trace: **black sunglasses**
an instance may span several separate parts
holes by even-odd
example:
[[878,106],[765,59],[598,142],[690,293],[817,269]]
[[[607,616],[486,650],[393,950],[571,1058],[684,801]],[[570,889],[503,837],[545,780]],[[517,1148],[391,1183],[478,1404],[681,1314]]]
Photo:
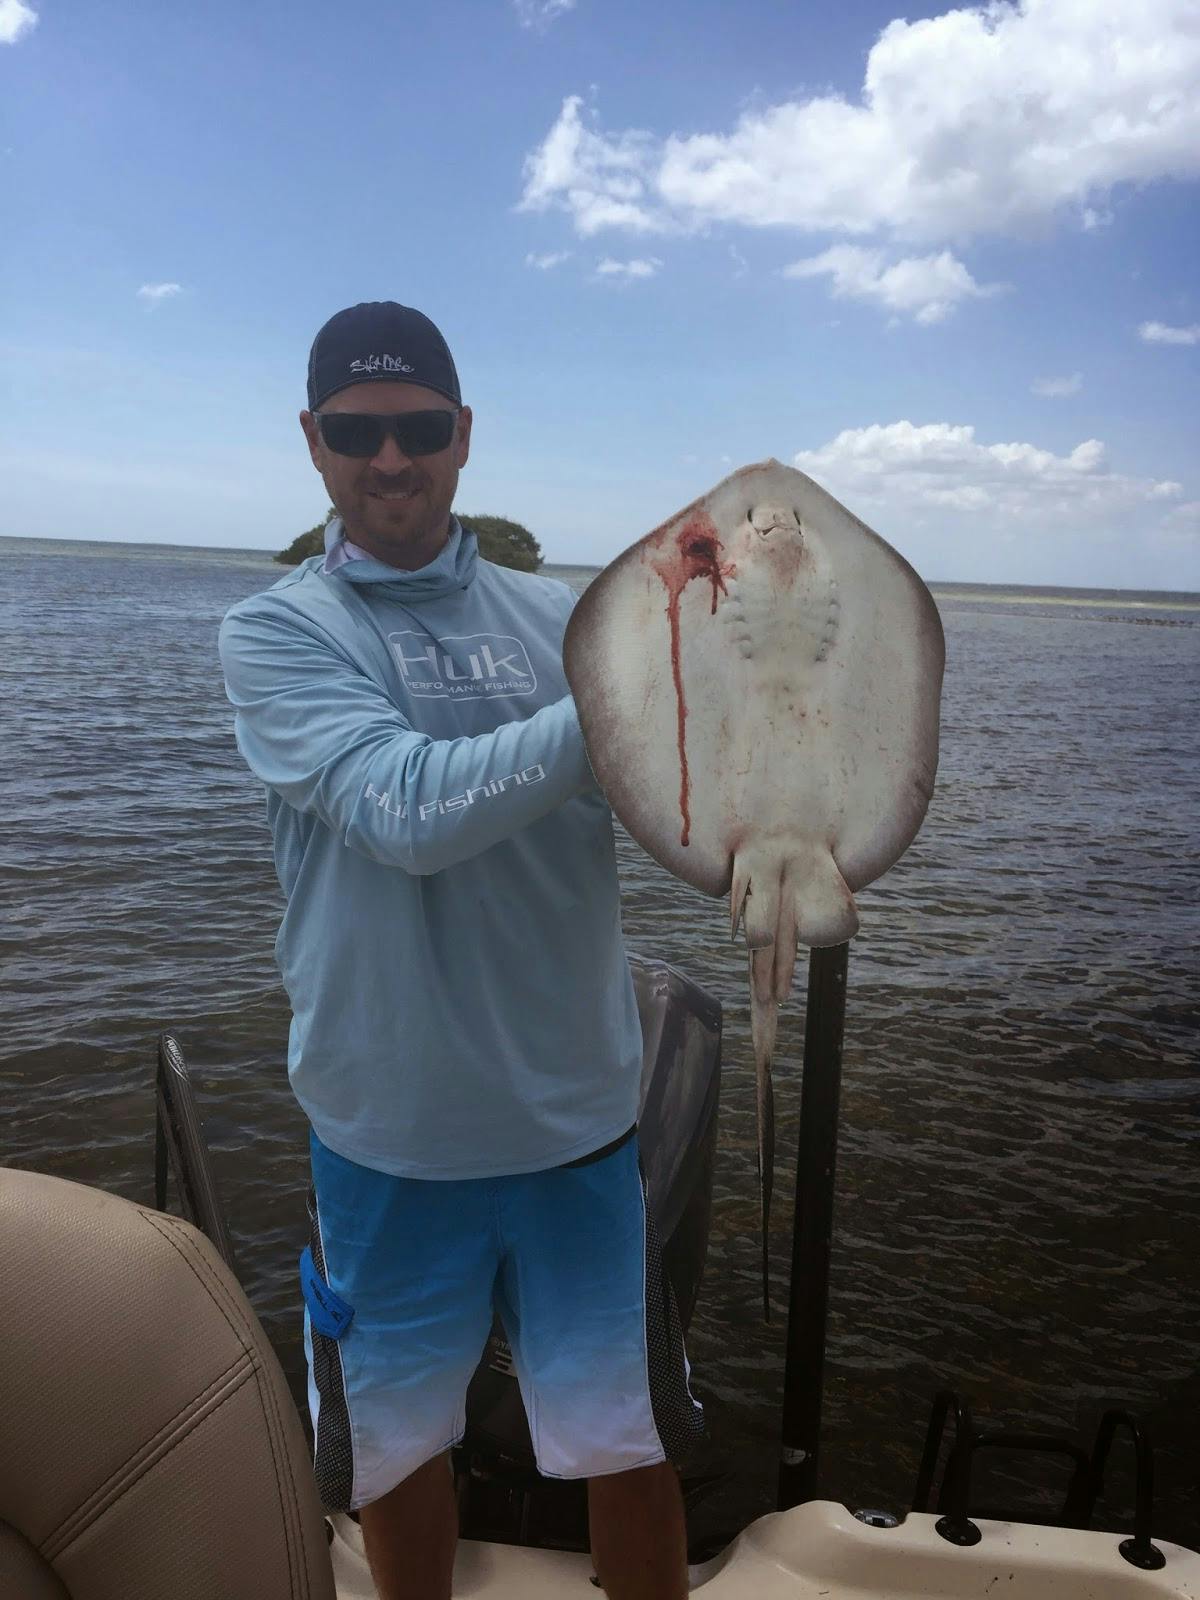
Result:
[[444,410],[426,410],[392,415],[314,412],[323,442],[333,452],[350,457],[371,458],[379,452],[386,438],[393,438],[404,455],[411,457],[430,455],[446,449],[453,438],[458,412]]

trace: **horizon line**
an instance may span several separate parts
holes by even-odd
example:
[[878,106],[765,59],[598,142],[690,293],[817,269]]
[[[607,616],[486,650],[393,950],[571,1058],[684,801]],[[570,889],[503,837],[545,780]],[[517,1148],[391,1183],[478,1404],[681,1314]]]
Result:
[[[261,556],[274,562],[279,552],[269,547],[254,547],[188,544],[165,541],[104,539],[100,538],[84,539],[59,535],[0,534],[0,540],[16,542],[47,542],[61,544],[96,545],[143,549],[205,552]],[[1069,584],[1038,584],[1017,580],[993,580],[921,578],[931,588],[968,588],[1055,590],[1083,594],[1123,594],[1175,596],[1200,598],[1200,590],[1142,589],[1107,586],[1097,587]],[[543,558],[541,565],[601,571],[610,563],[585,561],[559,561]]]

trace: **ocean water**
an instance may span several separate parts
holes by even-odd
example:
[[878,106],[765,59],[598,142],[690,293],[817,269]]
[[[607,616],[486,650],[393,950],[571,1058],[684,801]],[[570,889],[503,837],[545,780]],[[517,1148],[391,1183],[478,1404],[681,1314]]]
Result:
[[[985,587],[933,585],[948,637],[941,766],[928,822],[904,860],[860,899],[864,926],[851,951],[832,1278],[822,1492],[853,1505],[907,1505],[932,1392],[949,1383],[990,1421],[1051,1432],[1089,1431],[1108,1402],[1146,1417],[1158,1447],[1158,1534],[1200,1546],[1200,820],[1200,596]],[[194,1070],[244,1283],[294,1383],[302,1370],[293,1265],[303,1239],[304,1128],[284,1075],[287,1011],[271,953],[280,907],[259,788],[239,762],[214,650],[225,608],[281,575],[263,553],[0,539],[0,664],[5,736],[0,778],[0,1159],[151,1200],[154,1039],[163,1028],[177,1035]],[[725,1058],[712,1239],[689,1351],[724,1480],[694,1512],[694,1531],[731,1531],[773,1505],[783,1364],[783,1310],[765,1327],[759,1309],[753,1077],[743,951],[729,944],[726,908],[676,882],[618,834],[627,943],[677,963],[725,1005]],[[778,1157],[772,1243],[777,1299],[787,1266],[803,1029],[803,982],[783,1014],[777,1058]],[[1044,1509],[1062,1490],[1059,1468],[997,1466],[996,1493]],[[1116,1525],[1131,1500],[1126,1447],[1118,1445],[1106,1517]],[[546,568],[582,589],[593,569]]]

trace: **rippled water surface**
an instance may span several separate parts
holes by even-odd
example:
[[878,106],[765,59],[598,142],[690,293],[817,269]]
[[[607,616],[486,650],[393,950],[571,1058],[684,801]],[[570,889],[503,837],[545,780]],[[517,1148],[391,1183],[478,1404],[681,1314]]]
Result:
[[[1148,1417],[1159,1447],[1159,1534],[1200,1546],[1200,875],[1197,816],[1200,597],[935,586],[948,644],[940,783],[925,829],[902,863],[860,899],[864,927],[851,952],[832,1282],[822,1491],[851,1505],[907,1503],[932,1391],[950,1382],[988,1419],[1061,1432],[1090,1427],[1110,1400]],[[262,554],[0,539],[0,670],[5,704],[0,846],[0,1160],[151,1199],[153,1047],[159,1029],[175,1032],[195,1070],[245,1285],[294,1381],[302,1368],[292,1283],[303,1233],[304,1130],[284,1073],[287,1014],[271,952],[280,909],[260,791],[237,757],[214,648],[224,609],[281,575]],[[731,1473],[694,1515],[707,1531],[736,1528],[773,1504],[785,1319],[763,1326],[758,1306],[753,1104],[744,954],[728,943],[726,910],[670,878],[619,836],[628,944],[679,964],[725,1004],[725,1064],[712,1243],[689,1351],[713,1427],[712,1461]],[[777,1286],[787,1266],[803,1023],[800,992],[783,1017],[776,1069],[780,1158],[772,1236]],[[996,1496],[1046,1506],[1062,1480],[1048,1468],[995,1471]],[[1130,1489],[1117,1458],[1109,1518]],[[589,572],[550,568],[582,588]]]

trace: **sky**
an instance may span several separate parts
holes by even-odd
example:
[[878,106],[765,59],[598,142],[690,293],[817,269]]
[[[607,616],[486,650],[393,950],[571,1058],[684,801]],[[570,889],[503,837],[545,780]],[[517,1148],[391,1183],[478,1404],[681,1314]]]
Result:
[[549,562],[602,564],[740,465],[773,456],[808,473],[901,551],[927,580],[1200,590],[1200,0],[1027,0],[958,10],[858,0],[831,7],[798,0],[446,0],[440,5],[127,1],[0,0],[0,534],[279,549],[327,509],[297,423],[312,335],[334,311],[363,300],[395,299],[429,313],[449,340],[476,423],[456,509],[512,517],[534,531]]

